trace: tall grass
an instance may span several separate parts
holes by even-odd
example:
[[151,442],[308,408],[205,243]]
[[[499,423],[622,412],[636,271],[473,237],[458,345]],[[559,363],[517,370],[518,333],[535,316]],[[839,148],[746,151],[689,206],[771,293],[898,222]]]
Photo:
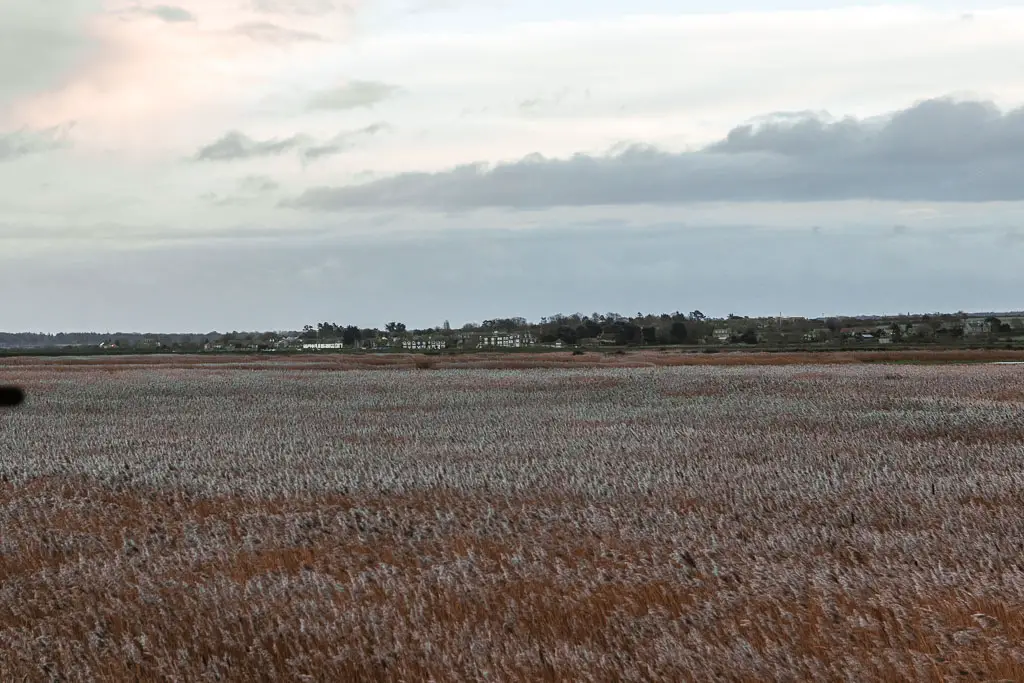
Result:
[[368,680],[392,681],[1023,680],[1024,672],[1024,425],[1023,370],[1015,366],[880,366],[869,364],[530,369],[332,372],[289,361],[263,363],[74,365],[38,361],[5,366],[0,381],[26,384],[30,398],[23,410],[0,415],[0,680]]

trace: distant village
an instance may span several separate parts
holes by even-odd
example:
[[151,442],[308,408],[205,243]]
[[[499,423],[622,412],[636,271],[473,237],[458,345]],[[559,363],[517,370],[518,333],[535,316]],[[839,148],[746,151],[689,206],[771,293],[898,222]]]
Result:
[[[215,341],[206,344],[204,350],[212,351],[223,350],[288,350],[323,351],[347,349],[373,351],[402,350],[407,351],[432,351],[480,349],[485,350],[519,349],[539,346],[538,336],[528,331],[496,331],[486,334],[478,334],[463,332],[445,333],[403,334],[392,336],[376,336],[366,339],[360,339],[346,343],[344,340],[327,338],[314,340],[295,335],[262,341],[244,340]],[[565,346],[564,342],[557,340],[544,345],[558,348]]]
[[533,322],[518,317],[497,319],[452,328],[447,322],[435,328],[409,329],[401,322],[391,322],[379,329],[323,322],[293,331],[255,332],[211,332],[204,334],[81,333],[40,334],[30,333],[0,333],[0,350],[61,350],[69,352],[340,352],[344,351],[437,353],[467,351],[511,351],[523,349],[585,349],[646,346],[686,346],[710,348],[743,347],[786,348],[885,347],[893,345],[1024,345],[1024,312],[1011,312],[910,314],[895,316],[873,316],[808,318],[783,316],[754,318],[732,315],[717,319],[696,311],[681,313],[621,315],[616,313],[555,315]]
[[481,326],[469,325],[459,331],[445,328],[408,331],[399,323],[387,331],[352,331],[346,339],[345,331],[329,325],[311,326],[301,333],[262,341],[247,339],[210,342],[206,350],[244,349],[254,350],[291,349],[309,351],[324,351],[341,349],[424,351],[467,350],[494,351],[530,348],[575,348],[684,345],[721,346],[739,345],[802,346],[823,344],[888,345],[896,343],[933,344],[995,341],[1024,342],[1024,313],[998,314],[943,314],[881,318],[825,318],[811,319],[800,317],[752,318],[735,316],[719,319],[706,318],[699,311],[688,314],[669,314],[628,317],[614,314],[587,316],[554,316],[533,324],[521,319],[488,321]]

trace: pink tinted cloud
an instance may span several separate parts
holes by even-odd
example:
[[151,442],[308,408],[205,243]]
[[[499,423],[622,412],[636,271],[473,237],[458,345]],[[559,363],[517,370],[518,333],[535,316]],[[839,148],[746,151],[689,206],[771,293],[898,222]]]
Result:
[[[350,8],[322,15],[289,12],[269,14],[250,9],[238,0],[187,0],[139,3],[120,0],[107,3],[104,12],[93,17],[86,28],[99,47],[90,57],[75,68],[56,89],[23,97],[11,106],[7,122],[31,128],[47,128],[75,121],[77,142],[93,147],[145,151],[192,138],[188,130],[198,123],[236,115],[272,83],[276,72],[306,60],[315,61],[330,45],[347,38],[350,18]],[[179,20],[167,21],[164,16],[173,16]]]

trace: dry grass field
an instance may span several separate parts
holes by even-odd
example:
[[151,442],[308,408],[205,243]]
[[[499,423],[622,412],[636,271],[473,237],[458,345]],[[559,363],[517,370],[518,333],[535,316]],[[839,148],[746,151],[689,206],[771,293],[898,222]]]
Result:
[[814,357],[663,354],[651,353],[603,357],[553,355],[436,359],[430,371],[417,370],[411,357],[2,360],[0,383],[18,382],[30,392],[24,407],[0,414],[0,681],[967,681],[1024,681],[1024,365],[867,365],[851,354],[824,364]]
[[481,352],[428,355],[416,353],[317,353],[277,356],[273,354],[243,355],[238,354],[103,356],[66,357],[16,357],[0,359],[0,367],[55,367],[76,369],[101,368],[109,372],[157,366],[180,368],[261,369],[271,365],[278,370],[319,370],[336,371],[366,369],[477,369],[510,370],[517,369],[670,367],[702,365],[820,365],[875,363],[929,363],[1024,362],[1024,349],[966,349],[781,352],[733,350],[717,353],[703,353],[693,350],[647,348],[611,352],[587,351],[575,356],[569,352]]

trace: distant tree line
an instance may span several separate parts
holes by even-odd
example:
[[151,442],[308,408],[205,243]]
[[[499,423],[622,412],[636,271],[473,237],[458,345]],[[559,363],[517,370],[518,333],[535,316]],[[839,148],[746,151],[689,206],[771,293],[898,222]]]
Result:
[[119,347],[132,348],[137,347],[197,349],[220,335],[216,332],[201,334],[183,333],[179,334],[127,333],[123,332],[111,333],[78,332],[49,334],[41,333],[10,333],[0,332],[0,348],[26,348],[97,347],[105,345],[115,348]]
[[455,330],[447,321],[436,327],[414,329],[399,321],[391,321],[379,328],[323,321],[293,331],[209,332],[204,334],[82,333],[0,333],[0,349],[48,349],[93,347],[115,351],[188,352],[212,349],[239,349],[270,348],[310,341],[339,342],[350,348],[374,341],[428,337],[454,340],[479,335],[530,333],[539,343],[572,346],[596,343],[624,346],[711,344],[765,345],[777,347],[820,343],[838,345],[884,340],[896,344],[957,344],[965,340],[995,342],[1024,340],[1024,313],[947,313],[817,318],[753,318],[731,314],[715,319],[697,310],[688,312],[619,314],[614,312],[583,314],[554,314],[532,322],[522,317],[507,317],[467,323]]
[[597,340],[619,346],[700,344],[712,342],[748,345],[790,345],[812,343],[849,343],[883,339],[890,343],[936,344],[960,342],[965,337],[968,317],[973,321],[972,338],[993,342],[1024,337],[1024,314],[985,314],[970,316],[965,313],[949,313],[817,318],[753,318],[731,314],[723,318],[711,318],[697,309],[689,312],[620,314],[616,312],[584,314],[553,314],[533,323],[522,317],[498,318],[468,323],[454,331],[447,321],[437,328],[409,329],[404,323],[391,321],[382,329],[347,326],[327,322],[304,326],[301,339],[339,340],[346,345],[355,345],[363,339],[456,335],[529,332],[542,344],[578,345]]

